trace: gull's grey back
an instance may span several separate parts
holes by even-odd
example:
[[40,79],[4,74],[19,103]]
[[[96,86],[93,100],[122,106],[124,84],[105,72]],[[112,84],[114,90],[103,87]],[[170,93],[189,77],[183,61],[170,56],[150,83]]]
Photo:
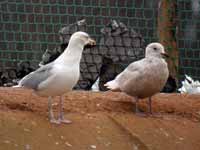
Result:
[[40,83],[46,80],[52,75],[51,71],[53,66],[53,62],[51,63],[50,63],[41,67],[35,71],[29,74],[22,79],[19,84],[20,84],[20,86],[32,89],[37,90]]

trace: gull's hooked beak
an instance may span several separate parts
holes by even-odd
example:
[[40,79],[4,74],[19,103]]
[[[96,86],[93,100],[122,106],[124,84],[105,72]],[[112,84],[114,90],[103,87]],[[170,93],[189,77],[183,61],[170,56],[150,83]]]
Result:
[[89,41],[87,45],[95,46],[96,45],[96,41],[94,39],[90,38],[89,37]]
[[162,56],[166,58],[169,58],[169,55],[168,54],[164,52],[165,53],[161,53]]

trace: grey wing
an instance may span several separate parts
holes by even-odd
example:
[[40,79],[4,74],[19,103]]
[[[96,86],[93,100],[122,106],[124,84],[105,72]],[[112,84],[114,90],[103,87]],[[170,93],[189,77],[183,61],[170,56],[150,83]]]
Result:
[[136,75],[140,73],[142,66],[140,65],[142,60],[138,61],[132,63],[122,72],[116,77],[116,80],[120,83],[118,84],[123,84],[128,81],[132,78],[136,76]]
[[52,75],[51,71],[53,66],[53,63],[50,63],[41,67],[35,71],[29,74],[20,80],[19,84],[20,86],[32,89],[37,90],[38,87],[40,83],[44,81]]
[[147,67],[149,63],[152,63],[147,59],[143,59],[139,61],[137,61],[131,64],[123,71],[119,77],[118,82],[119,86],[120,84],[120,89],[125,92],[130,94],[136,92],[142,88],[140,84],[145,78],[144,77],[146,70],[147,72]]

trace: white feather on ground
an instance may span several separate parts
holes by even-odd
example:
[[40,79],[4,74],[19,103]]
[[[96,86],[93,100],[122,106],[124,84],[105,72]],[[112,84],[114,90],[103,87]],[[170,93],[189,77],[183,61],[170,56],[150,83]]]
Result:
[[181,92],[181,93],[196,94],[200,94],[200,82],[198,81],[194,81],[190,76],[186,75],[185,74],[185,79],[186,80],[182,81],[182,87],[177,90]]
[[92,84],[91,90],[96,92],[100,91],[99,88],[99,76],[93,85]]
[[144,98],[149,97],[149,110],[151,114],[151,96],[161,91],[165,84],[168,78],[169,73],[167,64],[162,55],[166,55],[164,48],[160,43],[151,43],[146,47],[145,58],[142,59],[138,61],[132,63],[122,72],[113,80],[106,83],[105,86],[113,91],[121,91],[133,97],[136,101],[136,113],[139,113],[138,106],[137,107],[139,98]]
[[[94,45],[97,43],[92,39],[91,39],[87,33],[83,32],[75,32],[71,37],[68,46],[62,54],[54,61],[46,65],[40,67],[40,68],[24,77],[19,83],[16,87],[23,87],[31,89],[35,90],[34,91],[37,95],[49,97],[49,117],[51,122],[54,123],[70,123],[71,121],[64,119],[63,111],[62,107],[63,103],[63,99],[62,95],[69,91],[74,87],[78,80],[79,79],[80,69],[79,67],[83,49],[86,44]],[[58,118],[58,120],[55,119],[53,114],[51,101],[53,96],[60,96],[60,107],[59,105],[60,110]]]

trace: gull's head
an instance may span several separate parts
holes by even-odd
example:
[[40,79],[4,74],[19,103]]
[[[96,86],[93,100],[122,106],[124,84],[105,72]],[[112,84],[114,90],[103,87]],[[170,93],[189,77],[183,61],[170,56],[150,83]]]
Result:
[[147,44],[145,55],[145,57],[158,57],[159,58],[168,57],[167,53],[165,52],[164,47],[162,44],[158,43],[152,43],[148,45]]
[[72,35],[70,39],[70,41],[75,41],[75,44],[78,44],[79,43],[83,45],[83,46],[87,45],[91,45],[92,46],[96,45],[96,41],[89,36],[90,35],[85,32],[79,31],[77,32],[76,32],[73,34]]

